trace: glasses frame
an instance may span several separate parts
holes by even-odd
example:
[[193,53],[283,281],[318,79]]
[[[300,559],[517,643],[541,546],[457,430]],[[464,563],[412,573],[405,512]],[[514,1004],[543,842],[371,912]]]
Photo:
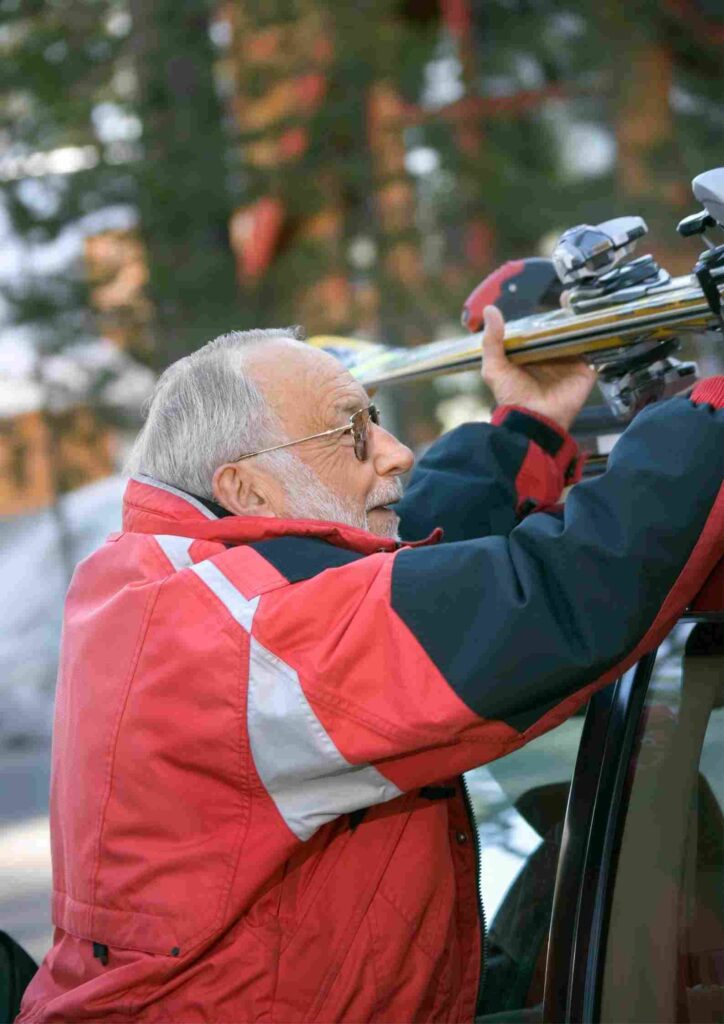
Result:
[[368,427],[370,422],[377,426],[380,422],[380,414],[373,402],[366,407],[358,410],[350,416],[348,424],[325,431],[266,448],[255,452],[243,455],[233,461],[239,462],[247,459],[319,438],[339,434],[352,433],[356,458],[362,462],[366,461],[368,454]]

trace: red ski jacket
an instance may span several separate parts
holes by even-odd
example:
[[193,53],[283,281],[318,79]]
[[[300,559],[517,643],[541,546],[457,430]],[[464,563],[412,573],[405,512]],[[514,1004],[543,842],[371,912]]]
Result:
[[467,425],[438,442],[423,460],[401,505],[403,527],[414,537],[439,521],[451,540],[402,545],[332,523],[232,517],[157,480],[133,479],[125,496],[123,529],[78,567],[67,598],[57,699],[51,799],[55,943],[26,993],[19,1021],[269,1022],[472,1021],[481,959],[471,823],[462,800],[459,773],[502,756],[558,724],[666,634],[724,552],[724,410],[724,378],[700,384],[692,400],[675,399],[640,415],[618,443],[605,476],[574,487],[562,511],[539,512],[517,523],[516,510],[551,501],[576,470],[576,446],[551,424],[511,408],[497,413],[497,426]]

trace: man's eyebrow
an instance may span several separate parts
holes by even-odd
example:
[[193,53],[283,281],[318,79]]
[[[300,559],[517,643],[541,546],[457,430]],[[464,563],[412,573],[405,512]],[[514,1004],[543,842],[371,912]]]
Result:
[[350,416],[361,409],[365,408],[369,403],[365,396],[359,396],[347,399],[340,402],[335,406],[336,412],[340,415],[345,415]]

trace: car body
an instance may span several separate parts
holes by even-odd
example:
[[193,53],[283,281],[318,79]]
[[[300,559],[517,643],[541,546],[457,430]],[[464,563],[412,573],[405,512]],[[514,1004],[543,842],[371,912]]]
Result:
[[469,775],[481,838],[483,899],[488,901],[487,963],[478,1021],[630,1022],[718,1021],[724,1019],[724,612],[708,610],[689,614],[659,648],[590,700],[586,713],[510,756]]

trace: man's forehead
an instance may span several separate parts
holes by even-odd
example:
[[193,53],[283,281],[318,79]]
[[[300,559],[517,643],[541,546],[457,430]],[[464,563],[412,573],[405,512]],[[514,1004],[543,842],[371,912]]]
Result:
[[327,353],[292,339],[275,339],[249,353],[248,366],[277,412],[285,419],[313,418],[326,420],[335,415],[343,417],[350,415],[367,404],[369,400],[362,386],[337,359]]

